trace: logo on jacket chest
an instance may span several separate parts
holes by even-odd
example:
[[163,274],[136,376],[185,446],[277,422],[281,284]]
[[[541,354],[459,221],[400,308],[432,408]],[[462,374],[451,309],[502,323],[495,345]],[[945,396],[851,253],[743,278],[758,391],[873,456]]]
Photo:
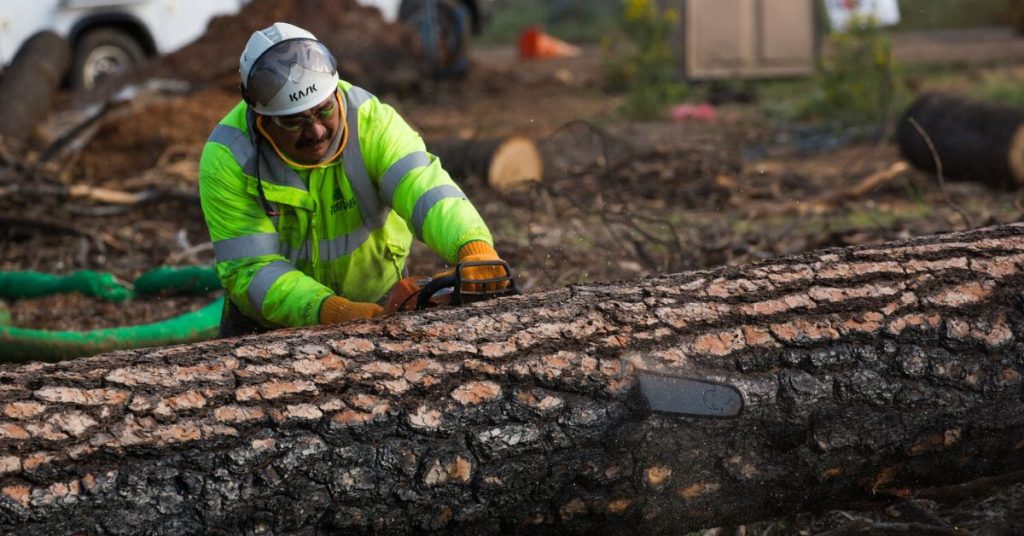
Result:
[[346,198],[343,191],[339,188],[335,187],[334,192],[334,200],[331,205],[330,212],[332,216],[340,212],[351,210],[356,207],[357,203],[353,196]]

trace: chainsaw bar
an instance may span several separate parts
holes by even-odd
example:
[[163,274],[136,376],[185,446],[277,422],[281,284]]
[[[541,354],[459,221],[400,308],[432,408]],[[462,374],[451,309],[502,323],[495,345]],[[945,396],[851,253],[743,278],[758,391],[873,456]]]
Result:
[[641,392],[653,411],[685,416],[723,418],[734,418],[739,416],[744,408],[744,398],[742,392],[735,386],[723,383],[668,375],[641,370],[638,374]]

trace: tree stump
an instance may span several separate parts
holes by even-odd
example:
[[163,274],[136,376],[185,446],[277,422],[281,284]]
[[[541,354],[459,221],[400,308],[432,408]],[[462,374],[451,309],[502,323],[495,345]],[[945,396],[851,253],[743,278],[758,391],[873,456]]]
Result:
[[[16,534],[441,533],[616,533],[679,534],[693,529],[774,517],[803,509],[835,507],[882,490],[958,482],[1020,468],[1024,449],[1024,338],[1021,292],[1024,282],[1024,225],[1015,225],[781,258],[749,266],[678,274],[626,283],[591,285],[345,325],[292,330],[192,345],[120,352],[68,362],[0,367],[0,533]],[[741,394],[745,409],[733,418],[685,417],[652,409],[637,380],[646,373],[725,384]]]
[[504,195],[530,182],[538,182],[542,180],[543,168],[543,159],[534,141],[529,138],[521,136],[512,136],[505,138],[475,139],[464,140],[458,139],[432,140],[428,145],[428,149],[439,156],[444,167],[458,179],[465,177],[479,177],[491,188]]

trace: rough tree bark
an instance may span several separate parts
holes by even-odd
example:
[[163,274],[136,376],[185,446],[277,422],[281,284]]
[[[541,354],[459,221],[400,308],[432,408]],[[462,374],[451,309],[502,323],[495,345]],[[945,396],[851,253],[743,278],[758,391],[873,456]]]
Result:
[[[619,284],[586,286],[339,327],[281,331],[262,336],[0,369],[0,529],[4,534],[379,533],[683,533],[688,529],[770,517],[799,509],[826,507],[880,490],[959,481],[1020,467],[1024,443],[1022,283],[1024,279],[1024,224],[776,259],[752,266],[681,274]],[[747,409],[736,419],[699,419],[652,412],[637,387],[640,369],[731,383],[743,392]]]

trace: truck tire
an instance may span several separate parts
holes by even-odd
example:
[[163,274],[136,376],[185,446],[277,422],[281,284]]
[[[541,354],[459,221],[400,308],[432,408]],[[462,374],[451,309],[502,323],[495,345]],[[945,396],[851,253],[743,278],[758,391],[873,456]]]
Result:
[[69,85],[76,88],[92,89],[96,83],[104,78],[126,72],[134,68],[146,58],[146,54],[142,46],[135,38],[125,31],[110,27],[101,27],[89,30],[78,39],[74,47],[74,58],[69,75]]
[[442,77],[461,76],[468,70],[469,62],[468,54],[469,42],[472,26],[472,14],[466,5],[456,0],[407,1],[402,6],[399,15],[400,20],[415,30],[419,39],[419,51],[435,76]]

